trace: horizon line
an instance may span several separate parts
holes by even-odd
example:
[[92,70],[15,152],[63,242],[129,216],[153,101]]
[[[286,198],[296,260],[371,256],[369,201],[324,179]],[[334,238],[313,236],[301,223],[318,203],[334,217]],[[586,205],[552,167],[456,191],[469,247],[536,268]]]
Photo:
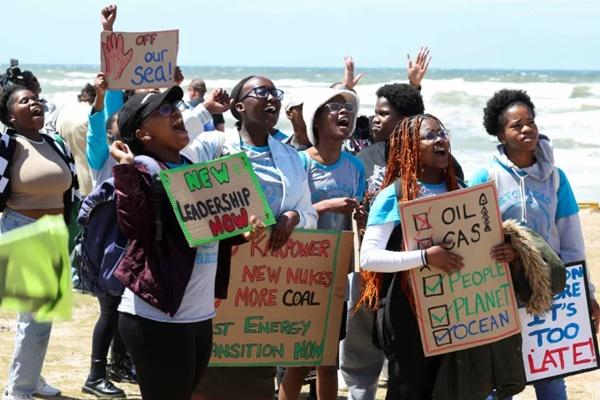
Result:
[[[431,67],[428,71],[499,71],[522,72],[600,72],[600,69],[566,68],[501,68],[479,67]],[[343,70],[343,66],[323,66],[307,65],[289,66],[245,65],[218,65],[186,64],[180,64],[180,67],[223,68],[259,68],[282,69],[313,68],[320,69]],[[88,63],[56,63],[37,62],[21,64],[19,66],[35,65],[50,66],[78,66],[100,68],[100,64]],[[370,66],[368,67],[358,67],[357,70],[393,70],[406,71],[406,67],[396,67]],[[0,70],[7,68],[9,64],[0,63]]]

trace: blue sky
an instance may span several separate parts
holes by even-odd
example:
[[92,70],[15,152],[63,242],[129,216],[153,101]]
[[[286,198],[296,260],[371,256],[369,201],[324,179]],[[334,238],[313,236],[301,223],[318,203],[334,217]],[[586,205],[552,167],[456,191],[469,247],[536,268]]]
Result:
[[[600,70],[600,0],[571,0],[359,0],[195,0],[130,0],[117,2],[119,9],[115,30],[134,31],[180,29],[179,65],[318,66],[339,66],[344,55],[352,55],[360,67],[404,67],[407,52],[414,53],[422,43],[431,47],[434,59],[431,65],[438,68],[563,69]],[[12,56],[23,63],[99,64],[99,11],[106,1],[89,0],[31,0],[25,1],[3,1],[0,41],[0,63],[5,64]]]

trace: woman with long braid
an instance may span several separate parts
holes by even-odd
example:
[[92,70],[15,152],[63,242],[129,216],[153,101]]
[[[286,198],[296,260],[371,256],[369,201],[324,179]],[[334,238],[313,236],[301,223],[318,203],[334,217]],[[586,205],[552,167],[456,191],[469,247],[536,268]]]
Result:
[[[459,271],[464,266],[462,257],[437,245],[421,250],[405,251],[401,248],[400,217],[397,202],[438,195],[465,186],[456,177],[451,158],[449,136],[443,124],[432,115],[418,115],[403,121],[396,128],[390,137],[388,163],[383,184],[384,189],[378,194],[371,208],[360,256],[363,282],[362,294],[358,306],[364,304],[373,309],[380,307],[380,299],[391,293],[385,305],[390,311],[393,340],[383,347],[389,362],[389,375],[387,399],[419,400],[428,399],[484,399],[494,386],[504,395],[517,393],[524,389],[524,373],[516,336],[492,344],[432,357],[424,357],[409,278],[409,270],[427,265],[439,268],[448,273]],[[491,254],[499,261],[512,262],[516,254],[510,244],[500,244],[492,249]],[[497,348],[502,354],[495,358],[492,354]],[[508,256],[501,257],[502,252]],[[499,347],[491,348],[498,343]]]

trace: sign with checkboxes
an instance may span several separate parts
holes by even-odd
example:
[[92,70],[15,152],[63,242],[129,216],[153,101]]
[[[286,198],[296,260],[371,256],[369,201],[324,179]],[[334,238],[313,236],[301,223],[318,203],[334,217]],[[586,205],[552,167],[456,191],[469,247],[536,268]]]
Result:
[[429,265],[425,268],[415,268],[410,271],[412,289],[415,296],[415,306],[425,356],[438,355],[494,342],[515,334],[521,331],[518,309],[512,283],[507,264],[497,262],[491,258],[490,251],[492,247],[503,242],[504,237],[495,187],[492,182],[435,196],[398,204],[402,221],[410,221],[402,225],[405,248],[410,250],[425,249],[441,244],[449,251],[463,257],[464,268],[446,272],[447,267]]

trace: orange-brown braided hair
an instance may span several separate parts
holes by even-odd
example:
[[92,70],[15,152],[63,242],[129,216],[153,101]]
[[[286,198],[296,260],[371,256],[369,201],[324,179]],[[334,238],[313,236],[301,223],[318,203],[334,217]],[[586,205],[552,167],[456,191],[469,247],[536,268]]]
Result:
[[[382,189],[394,183],[397,179],[401,179],[401,192],[402,196],[399,200],[403,202],[412,200],[417,198],[421,188],[418,181],[421,171],[421,150],[420,131],[423,121],[431,119],[437,122],[441,128],[446,129],[441,121],[431,114],[421,114],[402,120],[395,128],[389,139],[388,152],[388,159],[385,176],[382,185]],[[361,296],[356,306],[357,310],[363,303],[372,309],[377,309],[380,298],[379,294],[383,277],[381,273],[361,270],[361,277],[362,283]],[[445,172],[444,180],[449,191],[459,189],[452,160],[451,159]],[[408,270],[401,273],[401,287],[412,304],[413,298],[410,289]]]

